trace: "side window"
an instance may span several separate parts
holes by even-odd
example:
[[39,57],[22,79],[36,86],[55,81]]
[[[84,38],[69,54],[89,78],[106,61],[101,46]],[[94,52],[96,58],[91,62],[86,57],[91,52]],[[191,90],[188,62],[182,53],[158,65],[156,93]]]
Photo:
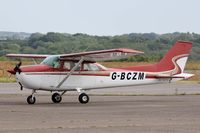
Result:
[[92,71],[99,71],[98,65],[97,67],[95,64],[90,64],[90,67]]
[[[63,68],[69,70],[70,70],[78,63],[76,63],[72,61],[65,61],[64,64]],[[81,68],[79,65],[78,68],[75,70],[80,70]]]
[[95,64],[91,63],[85,63],[83,67],[83,70],[86,71],[99,71],[98,65],[97,67]]
[[88,64],[84,64],[83,69],[83,71],[89,71],[89,67]]
[[63,68],[69,70],[70,70],[70,62],[66,61],[65,60]]

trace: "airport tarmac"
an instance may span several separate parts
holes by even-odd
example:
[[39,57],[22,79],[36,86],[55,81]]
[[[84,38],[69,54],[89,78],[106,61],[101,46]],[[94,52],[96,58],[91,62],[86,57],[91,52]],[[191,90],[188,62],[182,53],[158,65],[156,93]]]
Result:
[[[53,104],[51,101],[51,95],[47,95],[47,92],[42,92],[41,95],[37,94],[37,101],[35,105],[28,105],[26,102],[26,98],[29,93],[27,90],[21,92],[16,84],[0,84],[0,132],[27,133],[31,133],[35,132],[39,133],[64,132],[71,133],[69,132],[78,133],[89,133],[93,132],[98,133],[108,133],[112,132],[131,133],[133,132],[140,133],[196,133],[200,131],[200,95],[173,95],[178,89],[178,93],[191,94],[200,94],[200,84],[196,84],[176,83],[177,84],[163,85],[155,85],[134,87],[135,91],[134,92],[132,87],[127,87],[119,89],[97,90],[89,92],[91,95],[89,104],[79,104],[76,93],[71,93],[64,95],[62,103],[58,104]],[[145,96],[121,96],[127,94],[128,92],[132,93],[142,94],[141,88]],[[157,96],[152,96],[155,92]],[[115,94],[119,96],[110,95],[112,94]],[[162,95],[166,93],[166,96]],[[169,91],[165,90],[169,89]]]
[[[179,82],[166,84],[162,84],[144,85],[139,86],[123,87],[114,88],[100,89],[87,91],[88,94],[107,95],[165,95],[184,94],[200,94],[200,83],[194,82],[187,82],[183,81],[185,82]],[[19,84],[15,83],[0,83],[0,94],[23,94],[27,95],[31,94],[32,91],[28,89],[24,89],[23,91],[20,91],[20,87]],[[37,92],[40,94],[50,94],[50,92],[40,91]],[[67,92],[67,94],[73,94],[77,95],[77,92]]]

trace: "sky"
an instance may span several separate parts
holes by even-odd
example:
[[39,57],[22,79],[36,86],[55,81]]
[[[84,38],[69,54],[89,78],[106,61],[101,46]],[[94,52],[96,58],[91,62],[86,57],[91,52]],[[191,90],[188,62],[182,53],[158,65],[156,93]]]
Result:
[[160,34],[166,33],[179,32],[191,32],[200,33],[200,0],[0,0],[0,31],[28,32],[31,33],[38,32],[42,33],[53,32],[58,32],[74,34],[77,33],[83,33],[91,35],[118,35],[132,33],[148,33],[152,32]]

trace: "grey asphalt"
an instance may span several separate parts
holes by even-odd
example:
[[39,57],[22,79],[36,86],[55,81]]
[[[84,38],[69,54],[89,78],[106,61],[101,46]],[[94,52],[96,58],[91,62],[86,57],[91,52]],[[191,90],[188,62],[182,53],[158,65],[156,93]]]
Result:
[[[66,94],[63,98],[62,104],[53,104],[50,99],[52,97],[46,92],[37,95],[37,101],[35,105],[28,105],[25,100],[27,96],[30,92],[26,90],[22,91],[19,91],[15,84],[0,84],[0,132],[27,133],[31,133],[35,132],[40,133],[56,133],[54,132],[73,133],[110,133],[112,132],[129,133],[137,132],[135,133],[198,133],[200,130],[200,95],[189,95],[190,94],[196,94],[200,93],[200,84],[180,83],[174,84],[156,85],[133,87],[128,87],[116,89],[107,89],[91,91],[88,94],[94,94],[90,96],[90,102],[87,104],[80,104],[75,93]],[[146,96],[106,96],[106,94],[130,94],[135,94],[133,93],[148,95]],[[188,95],[175,95],[171,96],[171,94],[177,93],[177,89],[179,94],[183,93]],[[156,93],[158,96],[148,96]],[[164,96],[159,96],[162,94],[167,94]]]
[[[109,88],[95,90],[91,90],[86,93],[90,94],[98,94],[102,95],[106,94],[117,95],[164,95],[183,94],[200,94],[200,83],[194,82],[195,83],[189,82],[175,82],[177,83],[158,84],[149,85],[135,86],[127,87]],[[22,91],[20,91],[20,86],[16,83],[0,83],[0,94],[27,94],[25,95],[31,94],[31,90],[27,89],[25,89]],[[38,94],[50,94],[50,92],[38,91]],[[77,94],[77,92],[68,92],[68,94]]]

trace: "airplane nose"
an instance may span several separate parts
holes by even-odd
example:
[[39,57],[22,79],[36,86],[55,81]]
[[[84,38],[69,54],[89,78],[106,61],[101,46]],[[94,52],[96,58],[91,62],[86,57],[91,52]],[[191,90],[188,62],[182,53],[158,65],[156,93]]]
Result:
[[14,75],[16,74],[17,71],[20,75],[21,71],[20,67],[22,63],[21,64],[21,60],[15,67],[14,69],[7,70],[8,72]]

